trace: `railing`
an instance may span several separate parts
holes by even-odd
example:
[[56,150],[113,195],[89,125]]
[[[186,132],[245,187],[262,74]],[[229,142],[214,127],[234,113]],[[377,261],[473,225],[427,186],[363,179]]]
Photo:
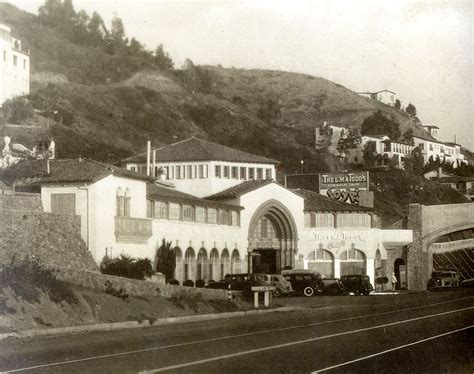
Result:
[[117,241],[122,242],[142,244],[146,243],[152,235],[152,220],[144,218],[135,218],[123,216],[115,216],[115,236]]

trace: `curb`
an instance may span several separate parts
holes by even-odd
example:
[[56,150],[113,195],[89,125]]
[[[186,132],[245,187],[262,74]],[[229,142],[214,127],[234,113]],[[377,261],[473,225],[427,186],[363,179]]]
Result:
[[9,338],[15,338],[20,339],[41,336],[61,335],[79,333],[101,331],[108,331],[124,329],[141,328],[191,322],[206,321],[211,320],[242,317],[250,315],[263,314],[275,312],[287,312],[301,309],[297,307],[279,307],[272,309],[264,309],[244,311],[218,313],[194,315],[175,317],[167,317],[158,319],[151,324],[148,320],[140,321],[132,321],[73,326],[45,329],[27,330],[15,333],[6,333],[0,334],[0,341]]

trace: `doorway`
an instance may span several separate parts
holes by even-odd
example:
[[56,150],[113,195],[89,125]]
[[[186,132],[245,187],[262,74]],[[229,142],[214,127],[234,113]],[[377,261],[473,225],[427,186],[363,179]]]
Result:
[[401,258],[397,258],[394,263],[394,272],[397,279],[396,288],[397,289],[405,289],[407,288],[406,275],[406,266],[405,261]]
[[260,248],[253,250],[252,255],[253,259],[252,264],[252,272],[254,273],[275,274],[277,271],[277,250],[273,249]]

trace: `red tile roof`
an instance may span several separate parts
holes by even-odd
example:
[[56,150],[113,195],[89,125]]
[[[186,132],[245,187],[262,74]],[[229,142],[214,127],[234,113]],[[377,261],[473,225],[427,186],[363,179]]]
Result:
[[198,206],[216,208],[238,210],[242,210],[243,207],[236,205],[227,204],[200,198],[186,193],[175,190],[174,188],[162,186],[157,184],[147,183],[147,199],[150,200],[170,202],[181,203],[193,205]]
[[206,197],[206,199],[211,200],[221,201],[230,200],[240,196],[264,186],[274,182],[273,180],[250,180],[246,181],[210,196]]
[[[191,138],[169,145],[156,149],[156,162],[178,162],[201,161],[217,161],[240,162],[251,163],[274,164],[280,163],[275,160],[261,156],[255,155],[211,142],[193,137]],[[120,164],[135,163],[146,163],[146,153],[138,155],[122,160]]]
[[17,178],[21,184],[47,184],[60,183],[64,184],[71,183],[94,183],[110,175],[120,177],[145,181],[154,181],[155,179],[144,175],[115,166],[88,159],[55,159],[49,161],[49,175],[47,171],[47,164],[46,160],[22,161],[13,167],[13,172],[17,173]]

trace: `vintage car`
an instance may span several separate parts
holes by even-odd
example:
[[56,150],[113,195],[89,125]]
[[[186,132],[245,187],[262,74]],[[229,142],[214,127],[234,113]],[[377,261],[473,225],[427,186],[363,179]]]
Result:
[[324,287],[322,293],[322,294],[327,295],[342,295],[347,294],[343,285],[339,278],[322,278],[322,280]]
[[443,271],[433,271],[430,279],[428,282],[428,290],[433,291],[439,289],[453,288],[457,288],[461,286],[461,281],[459,273],[455,271],[449,270]]
[[355,295],[368,295],[374,290],[373,286],[370,282],[370,278],[366,275],[355,274],[353,275],[345,275],[341,276],[340,280],[343,285],[346,292],[351,293]]
[[323,285],[321,274],[318,273],[311,270],[301,269],[294,269],[292,270],[283,270],[282,275],[286,280],[290,282],[293,289],[296,293],[301,293],[308,297],[321,294],[324,288],[324,283]]

